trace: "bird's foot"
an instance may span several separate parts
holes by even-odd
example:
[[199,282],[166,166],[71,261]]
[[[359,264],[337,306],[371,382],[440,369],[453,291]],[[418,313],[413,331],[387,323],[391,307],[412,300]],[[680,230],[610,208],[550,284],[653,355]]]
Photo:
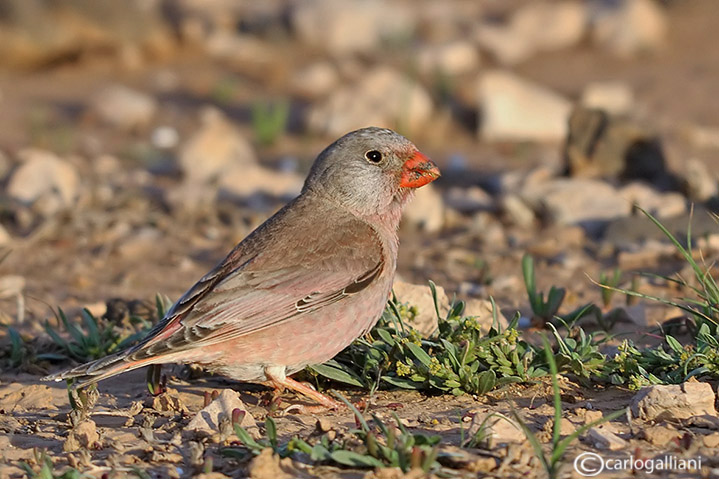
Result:
[[[270,375],[269,378],[272,386],[281,393],[286,388],[301,394],[317,402],[322,411],[327,409],[334,410],[340,409],[343,405],[331,398],[317,391],[309,385],[296,381],[288,377],[282,378]],[[319,412],[318,406],[297,405],[290,405],[284,412],[298,410]]]

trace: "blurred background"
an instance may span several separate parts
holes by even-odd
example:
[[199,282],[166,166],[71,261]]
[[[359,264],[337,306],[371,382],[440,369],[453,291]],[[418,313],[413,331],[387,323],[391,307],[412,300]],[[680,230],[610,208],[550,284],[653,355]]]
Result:
[[[719,34],[719,4],[714,0],[530,0],[411,0],[308,0],[286,1],[197,0],[0,0],[0,246],[6,253],[0,267],[3,323],[16,317],[16,307],[31,317],[48,317],[50,304],[70,309],[84,305],[101,314],[108,298],[151,299],[157,291],[176,298],[265,218],[298,193],[311,161],[327,144],[348,131],[370,125],[391,127],[404,134],[441,166],[443,178],[420,191],[401,227],[400,277],[421,284],[430,279],[463,297],[495,297],[504,307],[526,307],[519,260],[525,251],[539,259],[539,285],[569,285],[568,309],[600,294],[586,278],[612,268],[662,270],[674,251],[632,206],[635,202],[660,217],[671,228],[686,232],[690,207],[712,211],[717,195],[716,167],[719,163],[719,49],[712,47]],[[695,233],[710,252],[719,248],[719,229],[706,213],[695,213]]]

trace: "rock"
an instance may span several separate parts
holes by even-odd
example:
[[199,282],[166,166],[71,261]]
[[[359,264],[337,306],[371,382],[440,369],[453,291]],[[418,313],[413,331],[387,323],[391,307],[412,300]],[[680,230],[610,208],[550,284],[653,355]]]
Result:
[[277,171],[258,165],[250,165],[243,169],[235,167],[224,173],[219,178],[218,184],[221,193],[245,199],[256,194],[267,195],[277,198],[288,200],[298,195],[301,191],[304,179],[292,171]]
[[446,194],[446,202],[447,206],[465,214],[475,213],[479,211],[492,211],[495,209],[494,198],[478,186],[472,186],[468,188],[455,187],[450,188]]
[[217,398],[213,400],[210,404],[198,412],[195,416],[189,423],[186,428],[188,430],[200,431],[212,434],[219,432],[219,426],[221,419],[226,418],[232,421],[232,413],[234,409],[239,409],[245,413],[240,425],[247,430],[254,429],[256,430],[257,426],[253,417],[249,412],[237,393],[229,389],[224,389]]
[[705,163],[695,158],[690,158],[685,164],[682,172],[683,176],[682,181],[683,190],[690,200],[696,202],[704,202],[719,195],[719,188],[716,175],[711,172]]
[[405,131],[416,132],[427,125],[432,116],[433,104],[430,96],[423,87],[408,77],[386,67],[378,67],[364,74],[358,82],[342,87],[331,95],[327,100],[312,108],[309,114],[308,122],[311,129],[322,134],[333,136],[339,136],[356,129],[372,125],[382,127],[398,128]]
[[654,446],[663,447],[679,438],[681,434],[677,429],[665,426],[652,426],[642,429],[641,434],[642,437]]
[[4,247],[11,243],[12,241],[12,237],[5,227],[1,224],[0,225],[0,247]]
[[643,388],[636,394],[632,401],[631,410],[634,416],[647,421],[673,421],[692,418],[696,416],[708,415],[714,417],[718,416],[714,405],[716,397],[710,384],[693,381],[689,381],[678,385],[655,385]]
[[63,450],[69,452],[75,451],[81,449],[94,448],[100,441],[100,437],[97,431],[95,422],[89,419],[86,419],[73,427],[63,445]]
[[42,0],[1,0],[0,5],[0,63],[7,66],[38,69],[43,67],[56,66],[59,62],[71,61],[94,53],[107,58],[109,53],[122,57],[124,52],[134,52],[141,57],[145,53],[155,56],[167,55],[173,49],[175,41],[170,27],[163,18],[163,8],[159,2],[147,2],[140,0],[130,0],[126,2],[117,2],[113,0],[95,0],[88,2],[81,0],[65,0],[59,3]]
[[4,410],[6,414],[16,414],[27,411],[40,410],[55,410],[56,408],[52,401],[52,391],[47,385],[33,385],[27,386],[17,383],[12,383],[5,388],[8,392],[0,398],[0,409]]
[[408,38],[414,30],[416,21],[415,13],[411,6],[386,0],[302,0],[295,3],[291,13],[291,23],[297,36],[301,42],[336,56],[354,53],[369,52],[379,47],[384,39]]
[[612,116],[602,110],[590,109],[579,106],[573,110],[569,119],[569,129],[564,151],[565,168],[572,177],[600,178],[642,179],[653,182],[664,179],[668,176],[664,154],[658,137],[644,127],[628,119]]
[[536,219],[535,215],[531,208],[516,194],[509,194],[502,196],[500,208],[505,218],[512,224],[518,226],[527,228],[533,226]]
[[556,93],[522,79],[509,72],[494,70],[482,75],[479,87],[479,97],[481,114],[480,135],[483,139],[490,141],[558,141],[564,138],[567,132],[567,120],[572,106],[569,101]]
[[596,233],[600,227],[610,220],[620,217],[628,216],[632,210],[632,204],[621,196],[615,188],[609,184],[598,180],[582,179],[576,179],[572,180],[562,178],[526,187],[521,194],[521,198],[528,204],[541,216],[556,224],[563,225],[579,225],[592,233]]
[[551,3],[537,2],[528,3],[518,9],[506,25],[496,25],[488,22],[479,25],[475,37],[479,45],[485,50],[489,52],[502,64],[511,65],[521,62],[532,56],[535,52],[559,50],[577,44],[584,35],[587,21],[585,10],[581,2],[571,1],[563,1]]
[[170,149],[174,148],[178,145],[180,138],[179,134],[176,129],[170,126],[161,126],[155,129],[154,129],[151,135],[151,142],[154,147],[160,149]]
[[591,14],[593,26],[592,37],[594,43],[616,55],[623,57],[628,57],[647,52],[652,52],[658,49],[665,43],[668,27],[668,22],[664,10],[654,0],[622,0],[610,2],[595,0],[592,4],[592,10]]
[[45,216],[49,216],[61,210],[68,209],[75,205],[80,193],[80,177],[76,168],[68,162],[47,151],[35,149],[27,149],[20,152],[17,157],[23,162],[12,175],[7,186],[7,194],[12,198],[28,206],[33,206],[40,213]]
[[430,233],[435,233],[441,231],[445,222],[445,209],[443,197],[431,183],[423,187],[416,190],[414,194],[414,198],[408,203],[403,212],[403,223]]
[[424,75],[442,75],[451,77],[473,72],[479,68],[480,62],[479,54],[474,45],[465,41],[458,40],[440,44],[421,46],[417,54],[417,61],[419,69]]
[[629,443],[612,432],[600,426],[590,428],[587,434],[587,440],[593,444],[595,448],[606,449],[614,451],[623,449],[630,445]]
[[[430,335],[437,328],[437,316],[431,291],[428,285],[418,285],[396,280],[393,285],[393,291],[398,301],[416,307],[417,313],[410,325],[419,331],[425,337]],[[444,289],[440,286],[436,286],[437,296],[437,303],[439,308],[439,312],[442,317],[446,317],[449,310],[449,300]]]
[[156,396],[151,396],[146,399],[146,406],[151,408],[159,412],[167,412],[187,414],[189,411],[177,390],[168,387],[164,392]]
[[271,448],[265,448],[260,454],[253,458],[248,467],[249,479],[291,479],[295,477],[305,477],[293,466],[291,458],[280,459]]
[[[472,298],[465,301],[465,308],[463,314],[466,316],[473,316],[485,331],[494,326],[494,318],[493,307],[491,301],[482,299]],[[497,326],[503,330],[507,328],[509,323],[497,306],[496,314],[497,316]]]
[[717,432],[711,434],[703,436],[703,442],[705,447],[711,448],[715,448],[719,447],[719,433],[715,433]]
[[633,205],[637,205],[657,218],[667,218],[684,214],[687,210],[687,203],[685,197],[679,193],[674,192],[662,193],[657,191],[653,188],[645,183],[639,182],[632,182],[623,187],[619,191],[619,195],[623,197]]
[[282,62],[278,59],[279,53],[273,45],[253,35],[245,34],[240,34],[234,31],[224,30],[217,30],[208,37],[205,43],[206,50],[212,57],[227,63],[244,72],[251,70],[260,72],[275,68],[282,72]]
[[467,438],[483,437],[488,443],[488,448],[493,449],[500,444],[519,443],[523,443],[527,440],[525,434],[519,426],[499,416],[493,416],[483,413],[478,413],[473,416],[467,432]]
[[113,126],[126,130],[135,130],[149,125],[158,108],[158,103],[152,96],[122,85],[111,85],[101,90],[91,98],[90,110],[103,121]]
[[332,64],[326,61],[321,61],[312,64],[294,73],[291,79],[291,87],[294,93],[300,96],[312,99],[320,98],[326,96],[333,90],[340,80],[338,71]]
[[243,169],[257,164],[257,158],[251,143],[240,134],[226,117],[217,109],[210,107],[202,110],[200,114],[200,127],[197,132],[193,134],[181,148],[178,158],[180,167],[187,182],[202,184],[214,182],[221,176],[234,169]]
[[630,87],[625,83],[614,81],[607,81],[603,82],[593,82],[586,85],[581,95],[581,104],[590,109],[596,109],[605,111],[612,115],[625,115],[631,112],[634,107],[634,96]]

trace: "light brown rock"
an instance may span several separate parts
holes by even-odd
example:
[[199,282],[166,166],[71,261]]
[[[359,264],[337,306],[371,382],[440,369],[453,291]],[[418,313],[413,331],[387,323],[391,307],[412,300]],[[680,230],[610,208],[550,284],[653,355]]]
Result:
[[633,398],[631,409],[634,416],[648,421],[677,420],[688,419],[702,415],[717,416],[717,412],[714,405],[715,401],[715,394],[710,384],[692,381],[677,385],[655,385],[643,388]]

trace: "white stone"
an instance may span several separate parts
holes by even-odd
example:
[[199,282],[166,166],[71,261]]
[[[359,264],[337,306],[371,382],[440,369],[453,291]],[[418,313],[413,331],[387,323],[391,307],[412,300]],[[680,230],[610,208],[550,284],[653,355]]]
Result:
[[716,400],[714,391],[710,384],[696,381],[690,381],[676,385],[655,385],[643,388],[636,394],[632,401],[631,409],[634,416],[647,421],[653,421],[691,419],[697,416],[707,415],[714,417],[718,415],[714,405]]
[[593,82],[586,85],[581,96],[581,104],[589,108],[600,109],[615,115],[625,115],[632,111],[634,104],[634,97],[632,89],[626,83],[615,81],[608,81],[606,82]]
[[687,203],[686,199],[682,194],[675,192],[662,193],[657,191],[648,184],[641,182],[632,182],[623,187],[619,190],[619,194],[631,204],[636,205],[647,211],[654,216],[660,218],[667,218],[684,214],[687,210]]
[[317,98],[325,96],[330,93],[339,81],[339,75],[337,69],[330,62],[323,61],[312,64],[294,73],[291,80],[291,87],[295,93],[301,96],[309,98]]
[[650,0],[622,0],[615,2],[595,1],[593,13],[593,41],[601,47],[621,57],[628,57],[649,51],[650,52],[658,49],[665,43],[668,29],[668,22],[666,14],[656,1]]
[[403,212],[403,223],[419,228],[429,233],[435,233],[439,231],[443,228],[445,221],[445,208],[442,196],[432,184],[428,184],[416,190],[412,199],[406,206]]
[[630,445],[628,442],[618,436],[613,432],[605,428],[599,426],[590,428],[587,435],[588,440],[596,447],[602,449],[606,449],[614,451],[623,449]]
[[689,199],[698,202],[704,202],[717,195],[719,191],[717,175],[710,171],[705,163],[695,158],[690,158],[683,169],[683,178],[684,188]]
[[90,109],[104,122],[123,129],[131,130],[147,126],[158,109],[157,101],[149,95],[122,85],[112,85],[103,89],[91,98]]
[[256,155],[250,142],[241,135],[230,122],[219,110],[209,107],[201,112],[201,124],[199,130],[190,137],[182,147],[179,156],[179,163],[187,181],[197,183],[204,183],[217,181],[220,176],[235,168],[243,168],[257,163]]
[[458,40],[436,45],[430,45],[422,46],[417,55],[417,59],[420,71],[426,75],[432,75],[436,74],[454,76],[472,72],[478,69],[480,62],[479,54],[475,46],[470,43],[465,41]]
[[587,16],[582,3],[573,1],[552,2],[554,3],[534,2],[528,3],[514,14],[506,25],[496,25],[489,23],[479,24],[475,37],[480,46],[489,52],[502,64],[511,65],[524,61],[537,52],[558,50],[577,44],[583,36],[586,28]]
[[559,141],[565,138],[567,130],[567,123],[571,108],[571,103],[560,95],[545,88],[522,79],[509,72],[496,70],[485,73],[481,78],[479,88],[479,99],[482,118],[480,122],[480,134],[483,139],[490,141]]
[[427,124],[433,113],[433,104],[430,96],[423,87],[408,77],[386,67],[379,67],[367,72],[358,82],[337,90],[325,101],[314,107],[309,114],[309,126],[314,131],[332,136],[339,136],[356,129],[369,126],[389,127],[411,132],[417,131]]
[[300,41],[308,45],[336,55],[342,55],[350,53],[368,52],[378,48],[384,39],[405,38],[415,29],[416,17],[414,10],[410,5],[384,0],[303,0],[294,3],[292,11],[291,22]]
[[80,177],[76,168],[68,162],[47,151],[36,149],[27,149],[19,152],[18,157],[22,162],[20,166],[12,175],[7,187],[7,195],[27,205],[41,204],[41,214],[50,215],[60,210],[68,208],[74,205],[79,197],[80,189]]

